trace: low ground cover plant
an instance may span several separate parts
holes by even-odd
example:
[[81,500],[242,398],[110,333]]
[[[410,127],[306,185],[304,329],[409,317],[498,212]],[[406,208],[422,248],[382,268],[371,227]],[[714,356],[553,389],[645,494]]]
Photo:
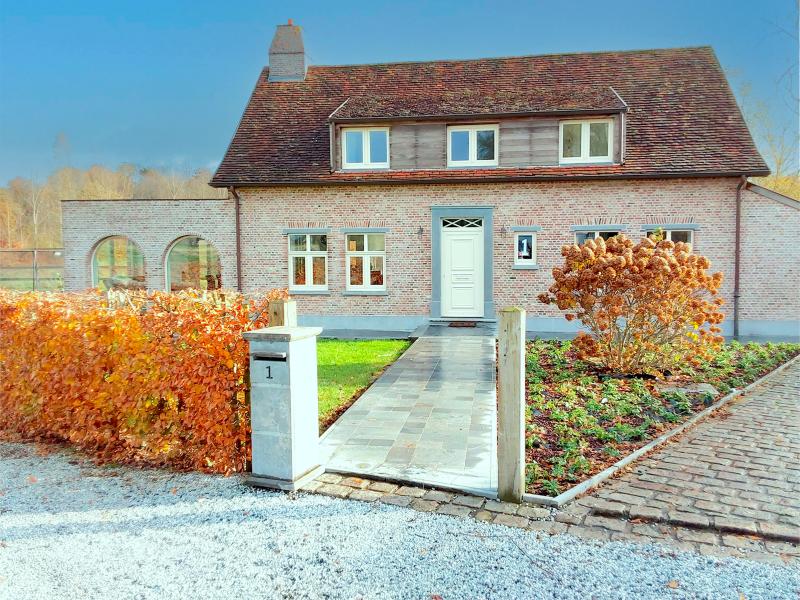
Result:
[[[526,368],[527,408],[526,427],[527,488],[529,492],[554,496],[597,473],[714,402],[718,398],[736,388],[740,389],[800,353],[800,344],[741,344],[737,342],[722,345],[713,356],[678,366],[666,382],[648,377],[612,377],[607,370],[580,358],[581,350],[574,342],[535,340],[527,343]],[[664,390],[666,385],[682,387],[691,382],[712,384],[719,392],[715,396]]]

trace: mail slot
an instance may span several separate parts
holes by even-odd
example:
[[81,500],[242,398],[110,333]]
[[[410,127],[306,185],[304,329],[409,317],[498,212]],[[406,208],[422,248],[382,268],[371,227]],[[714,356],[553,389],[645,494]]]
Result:
[[266,353],[254,353],[253,357],[255,361],[271,361],[286,362],[287,358],[287,354],[284,352],[268,352]]

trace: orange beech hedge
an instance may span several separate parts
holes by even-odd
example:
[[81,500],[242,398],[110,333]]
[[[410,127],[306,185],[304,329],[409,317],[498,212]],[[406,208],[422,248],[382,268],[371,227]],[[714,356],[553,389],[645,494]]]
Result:
[[244,470],[249,454],[249,412],[246,399],[248,351],[242,332],[268,325],[268,301],[286,295],[276,290],[253,300],[234,292],[148,292],[22,293],[0,290],[0,433],[30,439],[69,442],[105,461],[125,461],[226,473]]

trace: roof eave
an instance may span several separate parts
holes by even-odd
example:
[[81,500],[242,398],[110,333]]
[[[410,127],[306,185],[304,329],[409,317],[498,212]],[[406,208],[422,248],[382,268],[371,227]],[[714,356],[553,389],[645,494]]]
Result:
[[585,116],[605,115],[625,113],[629,110],[627,106],[595,109],[536,111],[503,112],[485,113],[438,114],[407,116],[375,116],[353,117],[335,117],[335,112],[327,120],[332,123],[338,123],[359,124],[379,122],[414,121],[483,121],[489,119],[495,119],[529,117],[544,117]]
[[643,173],[584,174],[568,175],[541,175],[479,176],[424,178],[376,178],[325,180],[308,179],[263,181],[253,180],[232,181],[228,180],[212,181],[209,186],[219,188],[232,186],[241,188],[254,187],[328,186],[373,184],[380,185],[429,184],[468,183],[497,183],[543,181],[607,180],[699,178],[704,177],[759,177],[769,175],[769,169],[748,171],[706,171],[688,172],[670,171]]

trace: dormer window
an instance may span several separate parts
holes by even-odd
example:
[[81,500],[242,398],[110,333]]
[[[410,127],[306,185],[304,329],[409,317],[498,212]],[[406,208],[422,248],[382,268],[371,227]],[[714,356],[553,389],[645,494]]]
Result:
[[561,164],[580,163],[607,163],[613,161],[613,119],[603,119],[601,120],[561,121],[559,140]]
[[498,125],[461,125],[448,127],[447,140],[447,161],[448,167],[492,166],[498,166]]
[[370,127],[368,128],[343,128],[341,133],[342,147],[342,168],[347,169],[384,169],[389,168],[389,127]]

